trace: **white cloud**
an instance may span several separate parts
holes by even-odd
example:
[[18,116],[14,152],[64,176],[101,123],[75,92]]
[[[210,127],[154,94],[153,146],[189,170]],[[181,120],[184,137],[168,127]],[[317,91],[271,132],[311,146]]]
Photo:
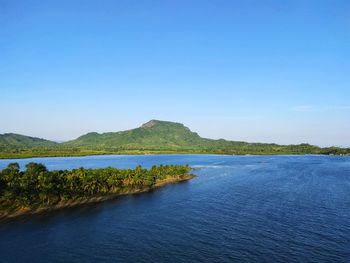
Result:
[[340,107],[340,109],[345,110],[350,110],[350,106],[344,106]]
[[332,110],[350,110],[350,106],[331,106],[327,107],[327,109]]
[[318,110],[319,111],[335,111],[333,110],[340,111],[350,111],[350,106],[329,106],[319,107],[317,108],[311,105],[299,105],[292,108],[291,109],[292,111],[301,112],[309,112]]
[[313,106],[309,105],[299,105],[292,108],[293,111],[302,112],[306,112],[313,111],[316,109]]

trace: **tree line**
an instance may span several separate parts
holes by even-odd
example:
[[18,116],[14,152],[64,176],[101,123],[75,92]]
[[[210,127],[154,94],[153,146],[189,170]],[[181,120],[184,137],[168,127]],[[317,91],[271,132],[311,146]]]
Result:
[[192,148],[186,147],[173,149],[161,148],[147,148],[141,147],[137,148],[117,147],[95,147],[90,149],[84,148],[53,147],[51,148],[17,148],[13,147],[9,148],[0,147],[0,159],[5,158],[24,158],[44,156],[80,156],[106,154],[143,154],[147,153],[152,154],[169,154],[174,153],[183,154],[188,153],[195,154],[234,154],[238,155],[251,154],[261,155],[276,154],[312,154],[335,155],[350,155],[350,148],[329,147],[323,148],[307,144],[291,145],[261,144],[255,143],[233,143],[227,146],[219,143],[212,146],[205,145],[201,145]]
[[31,162],[27,164],[25,170],[21,171],[18,163],[12,163],[0,172],[0,210],[11,210],[21,208],[28,208],[49,206],[64,201],[74,200],[80,198],[127,192],[132,190],[150,188],[154,186],[157,182],[168,179],[181,179],[188,175],[191,168],[187,165],[166,165],[154,166],[150,169],[145,169],[138,165],[135,169],[119,169],[110,167],[98,169],[89,169],[81,168],[70,170],[57,170],[49,171],[43,164]]

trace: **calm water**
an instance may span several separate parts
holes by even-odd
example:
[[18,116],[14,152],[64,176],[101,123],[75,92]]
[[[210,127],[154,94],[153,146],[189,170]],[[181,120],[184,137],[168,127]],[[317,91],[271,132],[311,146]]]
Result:
[[[0,223],[0,262],[231,262],[235,261],[254,262],[350,262],[350,157],[300,156],[240,156],[192,155],[150,155],[148,156],[101,156],[62,158],[42,158],[19,160],[21,166],[30,161],[42,162],[50,169],[63,169],[83,166],[93,168],[110,166],[123,168],[134,167],[139,164],[148,167],[155,164],[189,164],[200,169],[194,172],[199,176],[188,182],[170,186],[148,193],[124,197],[104,203],[62,210],[43,215],[38,215]],[[10,161],[0,159],[0,168],[5,167]]]

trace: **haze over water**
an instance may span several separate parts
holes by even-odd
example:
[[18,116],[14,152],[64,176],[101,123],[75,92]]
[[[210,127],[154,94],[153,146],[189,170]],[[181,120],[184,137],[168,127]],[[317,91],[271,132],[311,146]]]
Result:
[[[196,178],[188,182],[168,186],[148,193],[123,197],[112,201],[11,220],[0,224],[0,251],[3,262],[101,262],[228,262],[236,261],[251,262],[257,261],[274,262],[350,262],[350,157],[316,156],[229,156],[207,155],[145,155],[143,156],[102,156],[55,158],[38,158],[17,160],[22,166],[31,161],[42,162],[50,169],[70,169],[82,166],[94,168],[111,166],[122,168],[132,168],[139,164],[149,167],[155,164],[190,164],[195,169]],[[0,160],[1,169],[14,160]]]

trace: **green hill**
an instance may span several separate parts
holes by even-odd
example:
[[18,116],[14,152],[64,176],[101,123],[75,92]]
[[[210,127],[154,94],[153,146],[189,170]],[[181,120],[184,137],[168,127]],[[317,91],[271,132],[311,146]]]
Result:
[[140,127],[126,131],[105,133],[89,133],[80,137],[75,140],[64,143],[65,147],[70,147],[88,150],[93,150],[113,152],[137,151],[144,152],[175,152],[214,153],[245,154],[291,154],[314,153],[323,153],[325,149],[307,144],[291,145],[282,145],[262,143],[251,143],[235,141],[230,141],[222,139],[217,140],[201,138],[197,133],[193,132],[182,124],[173,122],[155,120],[151,120]]
[[111,149],[115,148],[122,149],[131,149],[136,150],[145,149],[162,150],[160,149],[173,150],[197,148],[198,144],[200,144],[203,139],[198,134],[193,132],[182,124],[178,123],[164,121],[152,120],[140,126],[141,127],[125,131],[104,133],[101,134],[97,133],[89,133],[80,137],[75,140],[64,143],[65,146],[101,149]]
[[350,154],[350,148],[339,148],[335,147],[323,148],[307,144],[291,145],[284,145],[261,143],[251,143],[236,141],[230,141],[222,139],[218,140],[203,138],[180,123],[155,120],[151,120],[140,127],[126,131],[102,133],[101,134],[94,132],[86,134],[74,140],[63,143],[57,143],[47,140],[14,134],[6,134],[0,135],[0,158],[30,157],[37,156],[65,156],[99,154],[166,153],[205,153],[228,154]]
[[57,145],[55,142],[39,138],[26,136],[12,133],[7,133],[3,134],[0,134],[0,150],[9,149],[9,148],[22,149],[27,149],[41,147],[53,147]]

